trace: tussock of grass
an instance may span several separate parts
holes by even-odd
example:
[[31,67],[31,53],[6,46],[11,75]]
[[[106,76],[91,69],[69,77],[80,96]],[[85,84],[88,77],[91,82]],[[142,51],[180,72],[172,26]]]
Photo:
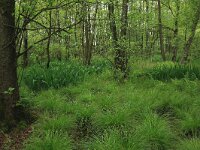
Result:
[[177,150],[199,150],[200,148],[200,139],[196,138],[192,138],[194,139],[186,140],[181,141],[180,145],[178,146]]
[[118,130],[106,130],[103,135],[99,137],[95,137],[93,141],[89,144],[89,147],[87,144],[85,149],[94,150],[122,150],[124,149],[123,140]]
[[176,136],[172,131],[169,125],[165,120],[165,119],[159,117],[155,114],[150,113],[146,114],[145,118],[140,125],[137,126],[135,130],[130,136],[128,140],[128,148],[131,149],[150,149],[154,150],[165,149],[172,149],[176,138]]
[[27,150],[67,150],[72,149],[72,146],[70,138],[67,135],[67,133],[53,132],[49,130],[49,131],[44,132],[43,135],[37,136],[36,134],[34,137],[30,138],[26,145],[24,149]]

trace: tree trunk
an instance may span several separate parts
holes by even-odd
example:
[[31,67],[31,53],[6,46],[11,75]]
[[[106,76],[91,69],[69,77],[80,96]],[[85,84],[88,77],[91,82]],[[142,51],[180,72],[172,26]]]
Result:
[[165,51],[164,48],[163,33],[162,21],[161,8],[161,2],[162,1],[158,0],[158,17],[159,27],[159,31],[160,45],[161,54],[163,61],[166,61]]
[[193,20],[192,22],[191,31],[190,35],[187,41],[186,42],[185,46],[184,47],[184,52],[183,56],[181,60],[181,64],[186,64],[188,60],[188,58],[190,54],[190,48],[192,44],[195,34],[196,30],[200,17],[200,11],[199,6],[200,8],[200,2],[198,2],[198,6],[196,7],[197,9],[194,16],[192,20]]
[[[128,74],[127,69],[128,60],[127,56],[126,47],[126,43],[123,43],[119,50],[118,49],[116,53],[115,62],[116,68],[121,70],[124,75],[124,78],[126,78]],[[122,42],[125,42],[127,38],[128,19],[128,4],[129,0],[123,0],[122,6],[121,23],[121,38]]]
[[145,0],[146,2],[146,23],[145,27],[146,37],[146,41],[145,46],[146,44],[146,50],[149,56],[150,53],[150,49],[149,44],[150,43],[149,38],[150,37],[149,32],[149,0]]
[[15,0],[1,0],[0,3],[0,123],[1,121],[5,122],[8,127],[12,127],[15,123],[14,111],[16,103],[19,99],[19,91],[17,81],[17,67],[16,52],[15,37],[16,39],[15,32]]
[[178,0],[176,0],[176,9],[177,13],[176,11],[175,22],[174,36],[174,40],[175,40],[173,44],[172,50],[173,54],[172,59],[173,62],[176,62],[177,58],[178,46],[178,40],[179,26],[178,28],[179,23],[178,20],[180,12],[180,1]]
[[[60,30],[61,27],[60,14],[60,10],[58,9],[56,9],[56,16],[57,26]],[[62,53],[61,48],[57,48],[56,51],[56,57],[58,61],[62,61]],[[61,35],[61,31],[59,31],[57,34],[57,43],[60,45],[62,45]],[[57,0],[57,5],[59,2],[59,0]]]
[[90,15],[90,10],[88,5],[88,9],[86,5],[86,8],[87,16],[85,20],[85,48],[84,53],[85,51],[84,56],[84,64],[86,65],[90,65],[91,61],[91,50],[92,52],[91,45],[91,30]]
[[[128,60],[126,55],[126,51],[125,47],[120,46],[118,42],[117,29],[115,19],[114,10],[115,10],[113,1],[110,1],[109,6],[108,4],[109,15],[110,23],[110,27],[112,34],[113,44],[116,52],[115,57],[115,68],[116,70],[120,70],[123,74],[123,78],[126,78],[127,76],[127,66]],[[128,18],[128,0],[123,0],[122,7],[121,23],[122,23],[121,27],[121,31],[120,33],[122,42],[124,42],[126,38],[127,34]]]
[[49,20],[50,18],[49,24],[50,22],[49,28],[47,32],[48,32],[48,38],[46,51],[47,55],[47,68],[49,68],[50,64],[50,58],[51,60],[50,55],[50,48],[51,38],[51,34],[52,30],[51,32],[52,24],[52,19],[51,21],[52,17],[52,11],[49,11]]
[[[85,21],[84,19],[85,25],[85,41],[84,58],[84,63],[85,65],[89,65],[91,64],[92,56],[93,51],[94,47],[95,32],[96,26],[96,20],[98,9],[98,1],[96,1],[96,5],[94,15],[91,19],[91,17],[90,9],[93,9],[91,8],[85,4],[84,3],[85,11],[86,15],[87,13],[87,17],[85,17]],[[93,20],[93,24],[92,25],[92,21],[90,20]]]
[[[23,66],[25,69],[28,65],[28,50],[27,52],[28,46],[28,31],[26,27],[27,25],[24,27],[23,39],[24,49],[25,54],[24,52],[23,57]],[[26,23],[26,17],[25,19],[25,25]]]
[[117,34],[117,29],[115,20],[114,9],[114,5],[112,1],[111,1],[108,6],[109,14],[110,23],[110,27],[112,35],[113,42],[115,47],[117,46],[118,37]]

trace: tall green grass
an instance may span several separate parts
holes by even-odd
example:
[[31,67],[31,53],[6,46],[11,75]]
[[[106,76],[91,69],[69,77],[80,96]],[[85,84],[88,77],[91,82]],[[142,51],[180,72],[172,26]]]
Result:
[[145,74],[150,76],[151,77],[156,80],[167,81],[171,80],[172,79],[180,79],[187,78],[191,80],[195,80],[196,79],[200,80],[200,69],[198,67],[191,65],[185,65],[175,64],[171,62],[165,62],[167,63],[162,63],[157,65],[151,69],[148,70]]
[[25,83],[31,90],[38,91],[43,89],[54,88],[58,88],[70,85],[73,85],[78,83],[84,81],[87,76],[91,74],[98,74],[102,72],[105,68],[109,68],[110,67],[107,61],[96,61],[90,66],[84,66],[81,64],[77,62],[52,62],[50,68],[47,69],[45,66],[41,65],[34,65],[30,67],[25,71],[23,79]]

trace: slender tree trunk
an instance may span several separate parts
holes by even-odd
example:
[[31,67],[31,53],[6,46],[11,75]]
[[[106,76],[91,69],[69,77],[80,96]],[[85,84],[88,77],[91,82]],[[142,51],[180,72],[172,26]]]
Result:
[[172,49],[173,56],[172,57],[172,61],[175,62],[176,62],[177,58],[178,46],[178,38],[179,28],[179,24],[178,20],[180,12],[180,1],[178,0],[176,0],[176,11],[175,22],[174,37],[174,41]]
[[16,103],[19,99],[19,91],[17,81],[17,62],[16,58],[15,31],[15,0],[1,0],[0,3],[0,123],[1,121],[5,122],[8,127],[12,127],[15,123],[15,120],[14,111]]
[[74,37],[76,49],[77,52],[79,48],[78,46],[78,42],[77,33],[78,32],[76,22],[77,24],[77,19],[79,14],[78,13],[78,8],[76,4],[76,11],[74,21],[75,19],[74,32]]
[[145,0],[146,2],[146,23],[145,27],[146,37],[146,44],[145,42],[146,46],[146,51],[148,52],[148,56],[150,53],[149,40],[150,35],[149,34],[149,0]]
[[[60,28],[61,28],[60,14],[60,10],[58,8],[56,11],[56,16],[57,20],[56,18],[57,22],[57,27]],[[58,61],[62,61],[62,53],[61,48],[57,48],[56,51],[56,57]],[[61,36],[61,31],[59,31],[58,34],[57,41],[59,45],[62,45]],[[60,2],[57,0],[57,4],[58,3]]]
[[[28,65],[28,50],[27,52],[28,46],[28,31],[26,26],[25,26],[24,30],[23,33],[24,31],[23,38],[24,49],[25,53],[23,55],[23,66],[25,69]],[[25,19],[25,25],[26,23],[26,17]]]
[[161,8],[161,2],[162,1],[158,0],[158,17],[159,27],[159,31],[160,45],[161,54],[163,61],[166,61],[165,51],[164,48],[163,33],[162,21]]
[[51,59],[50,56],[50,48],[51,38],[51,34],[52,30],[51,32],[52,28],[51,30],[52,26],[52,19],[51,21],[52,17],[52,11],[49,11],[49,20],[50,18],[49,24],[50,22],[49,28],[47,32],[48,32],[48,38],[46,51],[47,55],[47,66],[46,64],[47,68],[49,68]]
[[[119,51],[118,49],[116,53],[115,62],[116,68],[121,70],[123,72],[124,76],[125,79],[128,75],[127,69],[128,61],[126,49],[127,49],[126,44],[127,43],[121,45]],[[122,42],[125,42],[127,40],[127,36],[128,20],[128,4],[129,0],[123,0],[122,5],[121,23],[121,38]]]
[[109,14],[110,24],[110,28],[112,33],[112,37],[114,45],[114,47],[117,47],[118,38],[117,33],[117,29],[116,25],[114,12],[115,8],[114,7],[114,3],[111,1],[108,6]]
[[[85,6],[85,11],[87,15],[86,16],[84,21],[85,23],[85,31],[84,29],[85,33],[85,41],[84,58],[84,64],[86,65],[90,65],[91,63],[92,56],[94,45],[95,34],[96,24],[96,19],[98,8],[98,1],[96,1],[96,5],[94,15],[95,16],[91,17],[92,16],[90,12],[90,6],[86,6],[86,3]],[[91,20],[91,19],[93,20],[93,25]]]
[[85,48],[84,53],[85,51],[84,56],[84,64],[86,65],[90,65],[91,61],[91,56],[90,58],[91,54],[90,56],[91,50],[91,45],[90,47],[91,38],[90,40],[91,34],[91,30],[90,17],[90,13],[88,9],[87,10],[87,18],[85,20]]
[[90,41],[91,39],[90,45],[91,49],[90,47],[91,50],[89,56],[91,62],[92,56],[92,55],[96,47],[95,48],[96,44],[96,34],[97,36],[96,29],[97,22],[96,18],[97,20],[97,15],[99,7],[98,0],[96,0],[96,3],[94,15],[93,14],[92,20],[93,20],[91,28],[91,32],[90,36],[91,34]]

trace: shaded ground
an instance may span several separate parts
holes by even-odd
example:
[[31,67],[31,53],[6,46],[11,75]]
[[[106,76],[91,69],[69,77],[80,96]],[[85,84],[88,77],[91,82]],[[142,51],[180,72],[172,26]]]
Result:
[[31,126],[21,131],[14,131],[9,134],[5,134],[1,133],[0,136],[0,149],[2,150],[6,149],[4,150],[18,150],[22,149],[23,145],[23,142],[29,137],[32,132],[32,128]]

